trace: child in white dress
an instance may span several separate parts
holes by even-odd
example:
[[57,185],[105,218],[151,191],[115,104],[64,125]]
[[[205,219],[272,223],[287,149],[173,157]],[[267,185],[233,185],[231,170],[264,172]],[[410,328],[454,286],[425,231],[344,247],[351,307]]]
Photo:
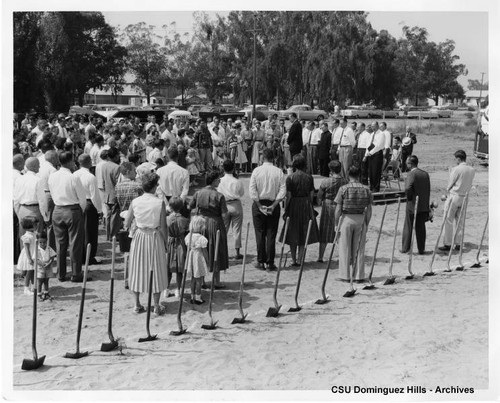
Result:
[[[201,288],[204,276],[208,274],[208,253],[207,249],[208,243],[208,239],[202,235],[205,230],[205,219],[201,216],[194,216],[190,224],[190,231],[192,232],[191,248],[187,260],[187,264],[186,275],[191,274],[191,302],[199,305],[205,302],[202,298],[201,293]],[[189,234],[184,238],[189,251],[189,239],[191,234]]]
[[[47,235],[44,231],[39,235],[38,260],[37,274],[38,284],[38,296],[42,302],[48,299],[52,299],[49,293],[49,279],[54,277],[53,269],[54,267],[54,262],[57,256],[56,252],[48,245],[47,240]],[[41,290],[43,285],[43,291]]]
[[35,252],[36,228],[38,224],[37,218],[32,216],[26,216],[21,221],[21,226],[26,231],[24,235],[21,236],[21,240],[23,244],[23,248],[20,254],[18,262],[18,269],[21,270],[25,278],[24,295],[33,295],[33,291],[29,286],[34,284],[34,262]]

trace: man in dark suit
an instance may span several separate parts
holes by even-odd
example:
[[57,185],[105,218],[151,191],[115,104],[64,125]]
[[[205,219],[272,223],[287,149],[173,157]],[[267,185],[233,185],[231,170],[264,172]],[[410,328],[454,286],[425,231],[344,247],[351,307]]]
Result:
[[303,128],[299,121],[298,121],[296,113],[292,112],[289,116],[289,118],[292,124],[289,130],[289,133],[287,141],[289,145],[289,149],[291,158],[293,160],[294,155],[299,154],[303,147],[302,134]]
[[406,166],[406,161],[409,156],[413,154],[413,145],[417,143],[416,134],[412,133],[410,127],[407,127],[406,132],[404,136],[402,136],[402,164],[401,168],[402,172],[407,172],[410,168]]
[[321,126],[322,133],[317,147],[318,151],[319,166],[320,170],[320,175],[325,177],[329,177],[329,173],[330,171],[328,165],[330,161],[330,149],[332,137],[332,133],[330,132],[328,127],[328,123],[324,122]]
[[104,202],[107,206],[106,227],[106,233],[110,240],[119,232],[121,225],[120,208],[116,196],[115,187],[116,187],[119,175],[119,169],[120,155],[118,149],[112,146],[108,151],[108,159],[102,166],[101,171],[102,179],[104,186]]
[[405,182],[405,190],[407,199],[405,220],[402,237],[402,246],[401,253],[407,253],[410,248],[411,237],[413,229],[413,225],[415,201],[417,195],[419,199],[417,209],[417,214],[415,224],[415,229],[418,252],[420,254],[425,254],[425,248],[426,233],[425,222],[427,221],[430,209],[429,205],[430,195],[430,181],[429,174],[418,167],[418,159],[416,155],[412,155],[407,158],[406,163],[410,171]]

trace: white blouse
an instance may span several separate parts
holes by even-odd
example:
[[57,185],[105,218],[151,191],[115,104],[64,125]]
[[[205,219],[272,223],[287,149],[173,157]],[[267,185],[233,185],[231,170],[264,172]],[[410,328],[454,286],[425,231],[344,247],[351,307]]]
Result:
[[143,195],[136,198],[132,200],[131,204],[133,211],[134,217],[138,228],[155,228],[160,227],[160,218],[162,206],[162,200],[153,195],[149,193],[144,193]]

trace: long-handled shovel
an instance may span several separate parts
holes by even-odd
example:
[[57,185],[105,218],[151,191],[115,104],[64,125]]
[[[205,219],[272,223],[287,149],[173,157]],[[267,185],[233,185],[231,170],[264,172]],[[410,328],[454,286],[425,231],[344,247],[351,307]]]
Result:
[[208,312],[210,319],[210,325],[201,325],[202,329],[209,330],[213,330],[217,328],[217,321],[214,322],[212,314],[212,307],[214,290],[215,284],[214,280],[215,270],[218,270],[217,265],[219,247],[220,235],[219,229],[216,234],[216,240],[215,253],[214,260],[212,268],[212,277],[211,284],[209,301]]
[[127,251],[124,255],[124,287],[125,289],[129,289],[128,278],[128,266],[129,254]]
[[241,324],[246,322],[246,316],[248,315],[243,312],[242,304],[242,300],[244,285],[245,269],[247,249],[248,241],[249,229],[250,223],[247,223],[247,229],[246,233],[244,253],[243,257],[242,270],[240,285],[239,295],[238,300],[238,307],[242,318],[234,318],[231,324]]
[[363,214],[363,218],[360,237],[359,239],[358,246],[356,253],[355,260],[352,265],[352,271],[350,267],[349,269],[350,281],[350,290],[349,290],[342,296],[348,298],[349,298],[354,296],[356,292],[356,289],[354,289],[353,282],[354,276],[358,266],[359,251],[360,251],[363,238],[363,233],[365,226],[367,208],[365,208]]
[[308,228],[305,243],[304,249],[303,253],[301,257],[301,262],[298,279],[297,282],[295,296],[295,307],[293,307],[289,308],[288,312],[297,312],[303,309],[299,306],[298,301],[298,296],[300,288],[301,281],[305,259],[306,254],[307,250],[309,237],[312,225],[312,220],[309,220]]
[[114,286],[114,275],[115,265],[116,243],[116,238],[117,237],[113,236],[112,241],[112,261],[111,266],[110,289],[110,300],[109,304],[108,325],[108,334],[110,341],[109,343],[102,343],[101,347],[101,351],[108,352],[113,350],[118,347],[118,341],[114,337],[112,331],[112,320],[113,308]]
[[444,228],[446,222],[446,218],[448,213],[451,206],[451,203],[449,203],[445,211],[442,223],[441,224],[440,230],[435,246],[429,266],[429,271],[423,274],[424,277],[429,276],[434,276],[435,274],[432,268],[438,248],[439,244]]
[[452,242],[451,243],[447,261],[447,268],[443,271],[446,272],[451,272],[452,270],[450,266],[451,258],[454,249],[455,243],[455,239],[463,219],[464,214],[466,205],[466,202],[468,198],[468,192],[467,192],[462,203],[461,209],[459,217],[458,223],[453,234]]
[[149,278],[148,295],[148,303],[147,310],[146,323],[147,337],[141,338],[139,338],[138,343],[153,341],[157,339],[157,335],[151,335],[150,330],[150,324],[151,310],[152,300],[153,278],[153,265],[151,265],[150,270]]
[[328,276],[335,247],[335,246],[338,241],[340,230],[343,220],[343,214],[340,218],[339,222],[333,243],[328,262],[327,266],[323,280],[321,290],[322,295],[322,299],[318,299],[315,303],[316,304],[325,304],[329,302],[327,295],[326,297],[325,289]]
[[368,285],[363,288],[363,289],[368,290],[372,290],[376,288],[372,281],[372,277],[374,269],[379,242],[381,235],[382,230],[385,217],[387,208],[387,204],[385,204],[381,221],[377,238],[370,271],[368,279],[369,283]]
[[[190,254],[191,254],[192,231],[190,231],[188,245],[185,262],[184,267],[183,277],[181,287],[180,297],[178,311],[177,315],[178,331],[171,331],[169,335],[178,336],[187,333],[187,328],[183,328],[181,317],[182,313],[183,300],[184,296],[186,279],[187,275],[187,270],[188,264],[191,258]],[[177,264],[177,259],[176,262]]]
[[412,230],[410,236],[410,247],[408,265],[408,269],[409,275],[404,278],[408,280],[414,279],[414,275],[411,269],[412,269],[413,253],[413,245],[415,236],[416,228],[415,229],[416,224],[417,208],[418,208],[419,196],[416,196],[415,199],[414,213]]
[[78,321],[77,333],[76,342],[76,353],[66,353],[64,357],[74,359],[79,359],[83,357],[88,356],[89,352],[80,352],[80,338],[82,325],[84,305],[85,300],[86,286],[88,270],[89,260],[90,259],[91,247],[90,243],[87,245],[85,266],[81,300]]
[[384,285],[391,285],[395,283],[395,277],[394,277],[392,272],[393,266],[394,254],[396,243],[398,225],[400,209],[401,199],[399,196],[398,201],[398,206],[395,225],[394,231],[393,242],[392,250],[391,254],[391,258],[389,267],[389,271],[388,278],[385,280]]
[[466,217],[468,205],[468,195],[466,198],[464,215],[463,216],[463,221],[461,239],[460,243],[459,260],[459,264],[456,268],[456,271],[462,271],[464,270],[464,266],[462,262],[463,249],[465,230]]
[[472,266],[471,264],[471,268],[477,268],[481,267],[481,264],[479,258],[481,250],[485,236],[488,225],[488,221],[489,217],[487,216],[486,222],[484,227],[480,243],[478,247],[475,262]]
[[38,258],[38,239],[36,239],[35,242],[34,264],[35,288],[33,295],[33,307],[32,330],[32,345],[33,359],[23,359],[22,366],[21,365],[22,370],[34,370],[39,368],[44,365],[44,361],[46,356],[38,357],[36,346],[36,339],[37,317],[37,300],[38,280],[37,276]]
[[[279,313],[281,307],[278,303],[277,298],[277,292],[279,283],[280,273],[282,266],[282,262],[284,250],[285,242],[288,230],[289,222],[290,218],[288,216],[285,223],[284,235],[281,249],[279,262],[277,270],[275,283],[273,295],[274,307],[270,307],[267,312],[266,317],[277,317]],[[286,258],[285,262],[284,267],[286,264]]]

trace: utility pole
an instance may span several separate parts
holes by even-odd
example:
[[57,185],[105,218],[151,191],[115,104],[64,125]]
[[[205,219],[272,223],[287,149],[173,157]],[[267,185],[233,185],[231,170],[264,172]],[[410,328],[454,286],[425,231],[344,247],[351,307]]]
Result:
[[256,112],[256,33],[260,31],[256,29],[256,24],[257,12],[254,12],[253,16],[254,18],[254,25],[253,30],[248,31],[253,33],[253,76],[252,105],[253,103],[252,112],[252,121],[254,117]]

